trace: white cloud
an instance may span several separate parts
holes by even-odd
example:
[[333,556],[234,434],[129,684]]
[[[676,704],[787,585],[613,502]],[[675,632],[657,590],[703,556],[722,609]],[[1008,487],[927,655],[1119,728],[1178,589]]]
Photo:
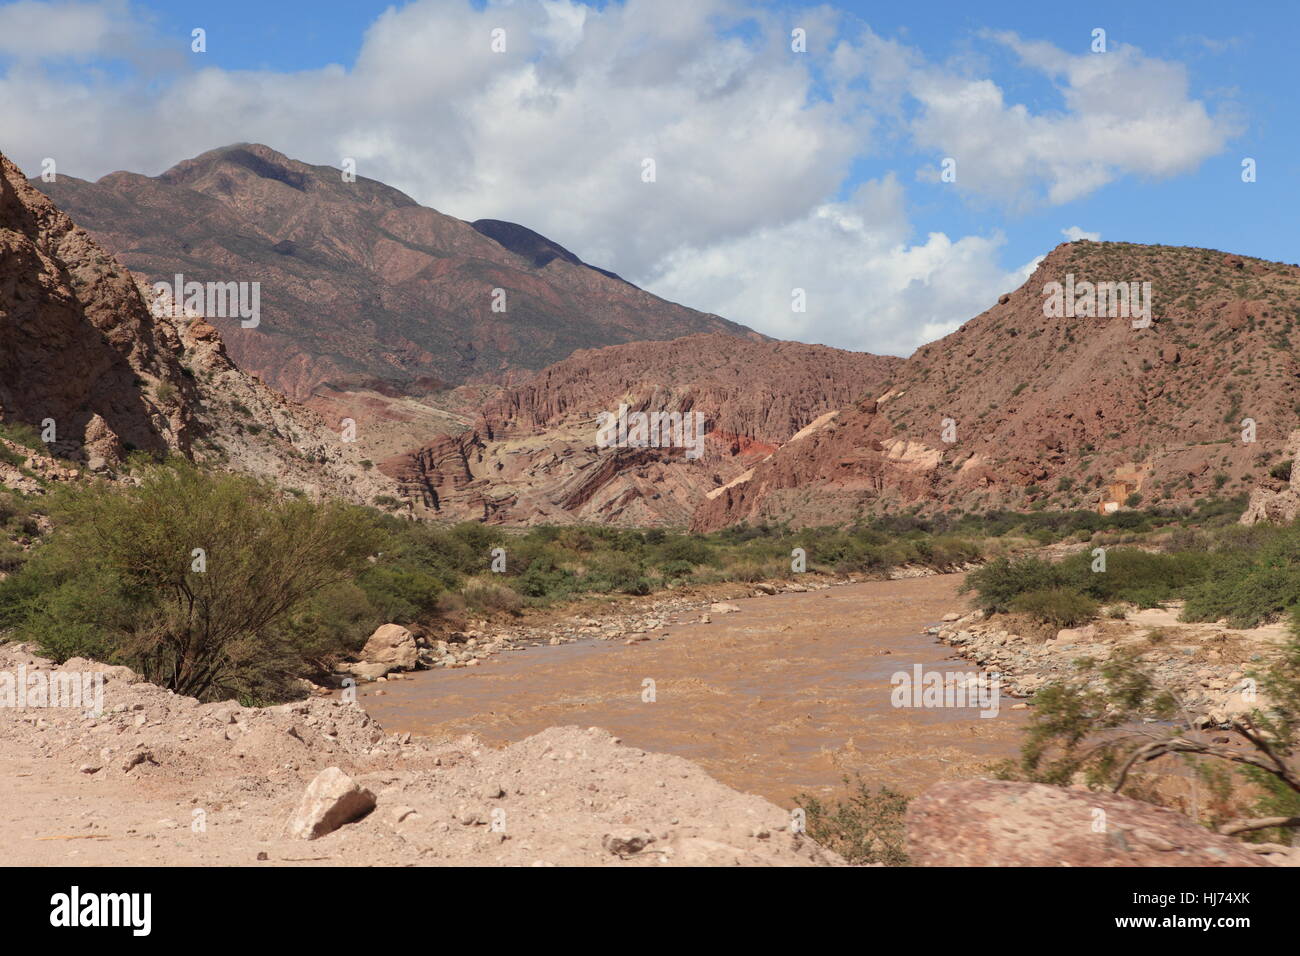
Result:
[[104,51],[116,32],[114,20],[121,7],[116,4],[79,3],[73,2],[46,3],[20,0],[0,7],[0,54],[27,60],[73,56],[86,56]]
[[[1033,266],[1007,271],[997,265],[1003,237],[964,237],[955,241],[942,233],[931,233],[921,243],[910,243],[901,187],[893,176],[861,186],[848,202],[823,204],[797,220],[704,248],[681,248],[666,258],[650,287],[679,302],[707,302],[711,309],[773,335],[879,353],[907,354],[920,344],[945,334],[995,302],[998,295],[1021,285]],[[793,289],[805,290],[806,313],[792,310]]]
[[1071,242],[1077,241],[1083,239],[1096,242],[1101,240],[1101,232],[1089,232],[1082,229],[1078,226],[1074,225],[1061,230],[1061,235]]
[[1064,109],[1035,113],[1023,104],[1008,103],[1001,88],[989,78],[973,77],[934,67],[916,68],[908,74],[908,91],[920,106],[909,126],[917,146],[957,160],[957,187],[1019,208],[1038,203],[1062,204],[1080,198],[1126,175],[1163,178],[1194,170],[1202,161],[1220,152],[1236,130],[1230,118],[1211,116],[1202,102],[1189,98],[1187,71],[1179,64],[1147,57],[1133,46],[1116,46],[1106,53],[1071,55],[1049,43],[1024,41],[1014,33],[987,33],[987,37],[1017,53],[1021,63],[1057,84]]

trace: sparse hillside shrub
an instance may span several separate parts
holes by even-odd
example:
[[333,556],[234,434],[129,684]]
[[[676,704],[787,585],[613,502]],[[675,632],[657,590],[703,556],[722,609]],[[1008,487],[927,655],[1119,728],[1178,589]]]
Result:
[[510,587],[491,581],[474,581],[465,586],[462,592],[465,601],[472,608],[482,611],[499,611],[517,615],[521,610],[523,603],[521,596]]
[[859,777],[853,780],[845,776],[844,784],[852,786],[848,794],[829,805],[809,794],[800,794],[795,800],[796,806],[805,810],[808,835],[820,845],[837,853],[853,864],[878,864],[898,866],[907,864],[905,816],[909,797],[886,786],[874,791]]
[[10,422],[0,424],[0,437],[19,445],[44,454],[48,454],[47,445],[41,440],[40,433],[33,426],[20,422]]
[[1273,664],[1250,676],[1259,680],[1261,704],[1249,712],[1231,716],[1223,727],[1201,728],[1148,670],[1137,647],[1115,651],[1107,662],[1087,666],[1080,675],[1048,686],[1036,694],[1019,766],[1004,768],[1003,775],[1064,786],[1082,781],[1094,789],[1105,789],[1143,799],[1160,799],[1160,789],[1147,785],[1153,773],[1191,769],[1217,796],[1203,821],[1224,834],[1289,842],[1292,834],[1300,833],[1300,639],[1293,614],[1290,638]]

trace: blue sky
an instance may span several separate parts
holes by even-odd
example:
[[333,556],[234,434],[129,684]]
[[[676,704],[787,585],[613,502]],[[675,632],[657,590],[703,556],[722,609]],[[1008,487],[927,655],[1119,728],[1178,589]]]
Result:
[[[169,2],[0,3],[0,149],[31,172],[49,154],[71,175],[97,176],[119,167],[153,174],[192,154],[233,141],[258,140],[303,160],[337,165],[343,155],[359,156],[361,171],[454,215],[518,220],[661,294],[785,337],[903,354],[980,310],[1072,229],[1109,240],[1205,246],[1290,262],[1300,261],[1296,38],[1300,17],[1294,4],[1152,3],[836,3],[818,6],[736,0],[471,3]],[[639,155],[656,153],[662,172],[652,191],[629,173]],[[511,53],[494,59],[484,52],[486,31],[498,22],[510,31]],[[809,313],[790,315],[788,289],[808,288]],[[932,173],[946,155],[956,158],[957,183],[939,182]],[[807,29],[808,53],[787,49],[791,26]],[[207,30],[207,52],[189,52],[190,29]],[[1258,181],[1242,183],[1242,158],[1257,160]],[[1092,30],[1106,30],[1107,53],[1091,53]]]

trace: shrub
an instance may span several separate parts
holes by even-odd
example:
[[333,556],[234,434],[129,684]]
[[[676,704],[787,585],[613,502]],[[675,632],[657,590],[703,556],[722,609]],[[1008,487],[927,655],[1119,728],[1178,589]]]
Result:
[[39,432],[33,426],[20,422],[11,422],[0,425],[0,436],[14,443],[44,454],[48,453],[47,447],[42,440]]
[[1035,558],[1025,558],[1012,562],[1006,558],[998,558],[969,574],[959,590],[964,593],[974,590],[979,607],[986,613],[1007,613],[1014,598],[1024,593],[1060,587],[1063,578],[1056,567],[1045,561]]
[[1048,588],[1021,593],[1010,601],[1010,610],[1029,615],[1041,623],[1050,624],[1058,628],[1074,627],[1092,619],[1097,614],[1098,604],[1093,599],[1068,588]]
[[694,570],[694,565],[688,561],[674,559],[663,562],[658,566],[659,573],[666,579],[688,579]]
[[1275,566],[1261,568],[1239,567],[1206,581],[1188,595],[1181,618],[1187,621],[1214,621],[1226,619],[1230,627],[1243,628],[1253,627],[1273,619],[1286,610],[1300,604],[1300,574],[1289,568]]
[[[1126,787],[1138,798],[1161,800],[1163,794],[1150,786],[1151,776],[1166,766],[1181,775],[1189,768],[1208,783],[1219,798],[1208,809],[1208,821],[1224,834],[1285,841],[1300,828],[1300,771],[1295,758],[1300,755],[1300,639],[1293,613],[1290,638],[1276,659],[1251,677],[1258,677],[1267,707],[1229,716],[1220,726],[1206,730],[1157,680],[1142,660],[1140,647],[1117,650],[1107,662],[1086,664],[1083,673],[1043,688],[1037,693],[1018,771],[1010,768],[1005,773],[1038,782],[1061,785],[1084,783],[1091,788],[1123,793]],[[1239,781],[1251,784],[1234,795],[1254,802],[1249,818],[1224,819],[1222,811],[1237,813],[1227,799],[1233,795],[1234,769]],[[1157,631],[1148,640],[1158,644],[1165,636]]]
[[[338,504],[287,499],[269,485],[233,474],[208,475],[189,463],[146,466],[136,486],[101,483],[64,491],[53,508],[55,530],[21,572],[0,587],[0,605],[16,597],[19,635],[40,644],[58,660],[80,655],[125,663],[154,682],[180,693],[210,700],[234,697],[259,700],[286,695],[291,679],[302,674],[325,649],[294,623],[320,594],[354,580],[383,538],[365,511]],[[195,549],[203,549],[206,566],[196,565]]]
[[639,563],[629,555],[615,552],[603,556],[593,564],[583,579],[584,585],[591,590],[602,592],[614,591],[628,594],[641,595],[650,593],[650,582],[645,576]]
[[519,614],[523,604],[521,596],[510,587],[495,582],[475,581],[467,585],[462,592],[464,599],[468,605],[482,611],[501,611],[513,614]]
[[850,863],[863,864],[905,865],[908,861],[906,849],[905,811],[910,798],[883,785],[878,792],[873,792],[859,776],[854,782],[845,776],[844,784],[853,784],[852,792],[832,805],[826,805],[814,796],[803,794],[796,798],[796,804],[805,810],[808,835],[820,845],[841,855]]

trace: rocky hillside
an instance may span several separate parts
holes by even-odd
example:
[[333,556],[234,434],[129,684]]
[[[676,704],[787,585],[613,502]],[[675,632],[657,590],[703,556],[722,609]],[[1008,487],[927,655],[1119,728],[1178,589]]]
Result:
[[[233,364],[217,329],[201,316],[174,314],[167,299],[157,324],[168,327],[181,346],[182,371],[192,380],[199,400],[193,414],[200,433],[191,450],[193,458],[219,467],[261,477],[312,497],[338,497],[362,504],[396,504],[397,485],[365,459],[365,451],[345,433],[311,409],[298,404]],[[152,289],[141,282],[141,295],[152,296]]]
[[91,236],[31,185],[14,165],[0,155],[0,422],[10,434],[3,442],[0,483],[27,492],[39,492],[51,482],[75,480],[89,472],[113,472],[131,452],[177,453],[268,478],[310,494],[328,494],[366,502],[397,489],[389,479],[363,464],[360,451],[316,415],[239,370],[228,358],[218,332],[200,316],[153,308],[152,290],[101,248]]
[[[1295,387],[1300,370],[1291,338],[1300,315],[1300,267],[1199,249],[1078,241],[1053,249],[1026,283],[953,333],[916,351],[897,371],[888,388],[846,407],[757,465],[752,473],[713,493],[693,517],[694,528],[711,529],[742,521],[789,518],[799,525],[849,521],[866,514],[907,508],[1096,507],[1103,509],[1243,493],[1280,464],[1287,435],[1300,423]],[[1054,317],[1045,314],[1045,285],[1064,284],[1149,281],[1153,304],[1149,327],[1134,318]],[[1253,420],[1253,441],[1242,439]]]
[[95,470],[120,462],[131,449],[187,451],[194,436],[194,412],[198,397],[178,360],[179,346],[170,329],[154,322],[131,276],[46,197],[30,186],[16,166],[0,155],[0,422],[22,423],[43,434],[52,452]]
[[[414,452],[387,458],[380,467],[398,481],[423,514],[515,524],[587,521],[628,525],[684,525],[706,492],[730,480],[821,416],[864,392],[877,392],[902,360],[789,342],[752,341],[716,334],[582,351],[538,373],[531,382],[505,390],[466,432],[443,436]],[[705,433],[702,454],[690,460],[682,447],[597,447],[598,414],[616,414],[621,404],[631,411],[703,413]]]
[[242,144],[203,153],[154,178],[121,171],[91,182],[61,175],[56,183],[36,183],[126,265],[153,280],[261,282],[261,324],[245,329],[237,320],[215,320],[236,364],[302,402],[319,390],[422,396],[466,381],[507,381],[512,371],[540,369],[582,348],[713,331],[762,340],[745,327],[664,301],[607,272],[590,267],[557,244],[519,225],[492,220],[468,223],[420,205],[403,193],[361,175],[347,183],[338,169],[297,162],[265,146]]

